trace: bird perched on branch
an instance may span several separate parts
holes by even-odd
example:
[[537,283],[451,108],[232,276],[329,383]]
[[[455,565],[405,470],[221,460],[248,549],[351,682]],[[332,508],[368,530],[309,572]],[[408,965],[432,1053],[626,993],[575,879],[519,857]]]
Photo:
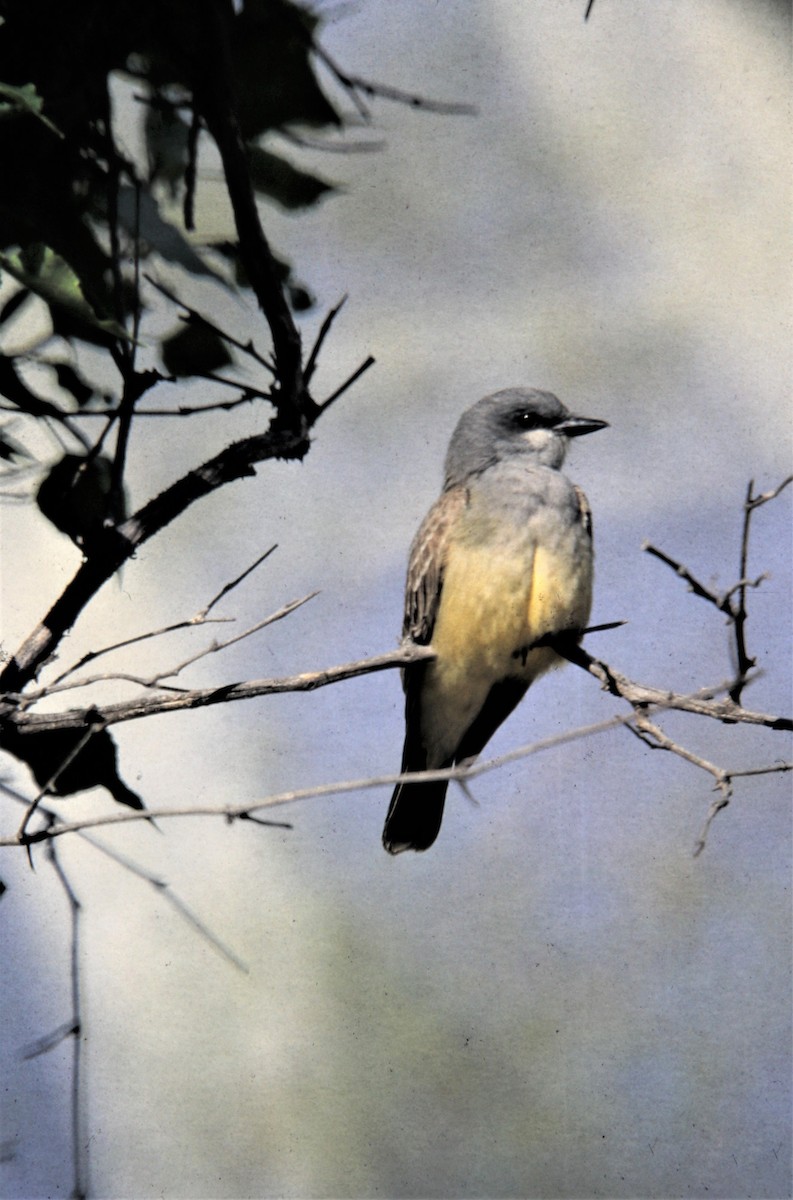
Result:
[[[461,415],[446,456],[443,491],[422,524],[411,547],[406,589],[403,640],[433,648],[435,658],[409,666],[405,671],[406,725],[402,773],[445,768],[477,756],[539,675],[563,661],[546,639],[568,635],[579,641],[588,620],[592,595],[593,559],[590,509],[584,493],[560,472],[571,439],[606,427],[605,421],[572,415],[553,394],[515,387],[488,395]],[[394,791],[383,832],[383,844],[390,853],[428,849],[439,833],[448,781],[400,782]]]

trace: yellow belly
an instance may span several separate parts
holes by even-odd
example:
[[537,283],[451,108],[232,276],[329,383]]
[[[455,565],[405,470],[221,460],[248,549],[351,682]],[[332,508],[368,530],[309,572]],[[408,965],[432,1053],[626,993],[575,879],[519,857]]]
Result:
[[422,690],[422,731],[430,762],[436,765],[448,759],[481,709],[493,684],[509,676],[524,679],[527,684],[561,661],[551,648],[529,649],[542,635],[585,627],[591,606],[591,560],[588,543],[583,554],[579,531],[571,531],[571,537],[553,552],[538,548],[531,554],[516,553],[514,546],[498,552],[465,544],[449,547],[439,608],[431,644],[438,657],[428,666]]

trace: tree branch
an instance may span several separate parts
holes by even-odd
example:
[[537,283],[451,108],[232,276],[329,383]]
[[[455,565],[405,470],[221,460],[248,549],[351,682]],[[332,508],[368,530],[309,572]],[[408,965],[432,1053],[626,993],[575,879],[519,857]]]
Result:
[[[370,658],[290,677],[239,682],[192,690],[173,695],[146,697],[90,709],[96,719],[111,724],[156,715],[285,692],[310,691],[358,676],[396,667],[403,668],[419,661],[434,657],[434,652],[429,647],[407,646]],[[25,714],[9,718],[20,732],[33,732],[38,730],[80,728],[85,724],[86,709],[72,709],[61,713]]]

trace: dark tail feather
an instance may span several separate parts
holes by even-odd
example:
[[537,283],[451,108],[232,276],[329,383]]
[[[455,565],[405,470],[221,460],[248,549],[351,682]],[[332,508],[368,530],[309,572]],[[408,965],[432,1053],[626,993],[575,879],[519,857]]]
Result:
[[393,795],[383,831],[383,845],[388,852],[394,855],[409,849],[420,851],[428,849],[434,842],[440,830],[448,781],[442,780],[435,782],[398,784]]

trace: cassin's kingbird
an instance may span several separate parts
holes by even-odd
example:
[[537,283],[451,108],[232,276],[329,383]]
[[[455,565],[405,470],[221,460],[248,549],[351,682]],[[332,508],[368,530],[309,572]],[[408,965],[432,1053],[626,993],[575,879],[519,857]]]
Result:
[[[589,617],[592,593],[593,559],[590,510],[584,493],[560,473],[570,439],[603,428],[608,422],[572,415],[552,393],[514,387],[486,397],[464,412],[453,434],[446,459],[443,492],[423,522],[412,544],[407,577],[403,640],[432,647],[436,657],[405,670],[406,726],[402,773],[445,768],[477,755],[542,672],[563,661],[550,646],[536,644],[545,637],[567,633],[579,639]],[[438,836],[448,781],[399,783],[395,789],[384,827],[383,844],[390,853],[427,849]]]

